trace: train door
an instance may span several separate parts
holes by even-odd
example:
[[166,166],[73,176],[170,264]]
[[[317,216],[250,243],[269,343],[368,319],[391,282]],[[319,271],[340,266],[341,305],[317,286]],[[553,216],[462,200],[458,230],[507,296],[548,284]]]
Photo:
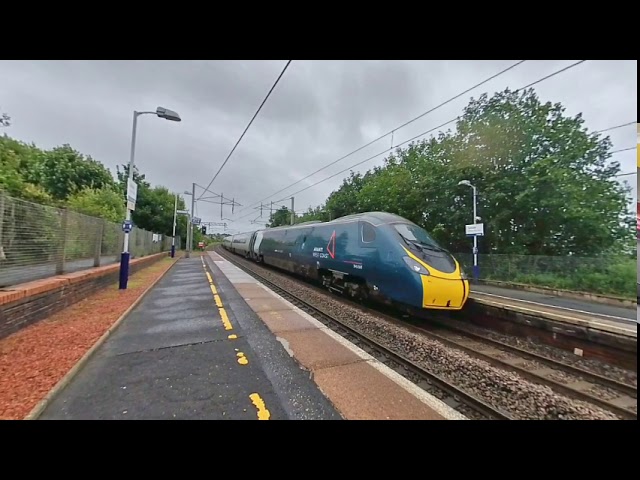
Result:
[[380,262],[380,255],[379,248],[380,242],[378,238],[376,227],[368,221],[360,221],[358,224],[358,241],[360,248],[362,263],[361,269],[369,282],[376,283],[379,281],[380,270],[379,266]]
[[292,250],[292,254],[291,259],[294,263],[294,269],[298,270],[303,269],[303,265],[310,263],[309,260],[310,255],[308,255],[310,249],[309,248],[308,241],[311,230],[310,228],[305,228],[297,231],[295,239],[295,244]]
[[254,245],[253,243],[252,251],[253,257],[256,261],[260,262],[260,245],[262,241],[263,235],[263,231],[258,231],[255,236]]

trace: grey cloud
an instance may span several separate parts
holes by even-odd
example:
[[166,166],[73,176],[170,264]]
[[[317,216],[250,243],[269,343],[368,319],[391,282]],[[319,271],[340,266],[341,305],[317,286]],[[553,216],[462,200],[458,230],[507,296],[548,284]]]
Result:
[[[206,186],[229,152],[287,61],[0,61],[0,107],[12,116],[13,124],[5,133],[48,149],[65,142],[103,162],[115,173],[116,165],[128,162],[133,110],[153,110],[160,105],[179,111],[184,121],[177,124],[149,116],[140,117],[135,162],[153,184],[161,184],[176,192],[190,190],[192,181]],[[485,61],[293,61],[273,93],[211,189],[247,206],[277,191],[512,64],[515,60]],[[591,61],[533,87],[543,99],[565,104],[570,115],[583,112],[587,127],[597,130],[633,120],[637,113],[637,61]],[[459,115],[471,96],[523,86],[573,62],[569,60],[529,61],[393,134],[395,145]],[[391,146],[389,136],[266,201],[277,200],[331,175]],[[331,191],[341,185],[345,172],[296,196],[296,211],[321,203]],[[609,133],[616,149],[634,146],[632,126]],[[198,206],[198,214],[205,220],[220,221],[220,206],[203,203]],[[634,169],[633,150],[613,156],[625,172]],[[244,230],[260,212],[251,215],[231,225],[237,230]],[[362,172],[382,163],[381,156],[355,169]],[[627,178],[637,199],[637,185],[632,176]],[[230,217],[231,209],[225,206],[224,217]],[[246,208],[234,219],[252,211]]]

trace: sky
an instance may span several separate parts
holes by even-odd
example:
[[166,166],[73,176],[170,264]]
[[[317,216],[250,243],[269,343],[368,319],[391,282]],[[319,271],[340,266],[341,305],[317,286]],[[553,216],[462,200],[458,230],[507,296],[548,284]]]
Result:
[[[106,165],[115,174],[117,165],[129,162],[133,111],[154,111],[159,105],[178,112],[183,120],[178,124],[149,114],[138,117],[135,163],[152,185],[162,185],[174,192],[190,191],[196,182],[196,196],[213,196],[203,191],[223,163],[285,65],[287,60],[237,61],[96,61],[4,61],[0,62],[0,111],[10,114],[12,125],[0,132],[47,150],[66,143]],[[282,192],[278,191],[516,63],[518,60],[405,60],[365,61],[293,60],[232,156],[209,189],[242,205],[224,208],[222,221],[220,206],[198,201],[195,214],[205,222],[227,222],[226,232],[242,232],[268,222],[268,206],[260,218],[260,201],[267,205],[273,200],[289,206],[291,194],[391,147],[391,135]],[[534,86],[542,101],[562,102],[568,115],[582,113],[589,130],[599,130],[637,120],[637,60],[589,60]],[[529,60],[393,133],[394,146],[460,115],[470,98],[511,88],[518,89],[576,62],[572,60]],[[300,212],[323,203],[348,174],[349,170],[294,196],[295,210]],[[633,147],[633,125],[609,132],[614,150]],[[636,172],[634,149],[612,156],[621,163],[623,172]],[[619,178],[633,186],[631,203],[636,203],[638,182],[635,174]],[[353,169],[362,172],[384,163],[382,155]],[[209,232],[222,232],[224,227],[211,227]]]

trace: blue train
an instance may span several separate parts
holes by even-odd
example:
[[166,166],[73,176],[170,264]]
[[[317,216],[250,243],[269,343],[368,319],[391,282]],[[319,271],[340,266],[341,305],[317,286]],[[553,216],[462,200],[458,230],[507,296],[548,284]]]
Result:
[[423,229],[405,218],[385,212],[368,212],[343,217],[327,222],[312,222],[246,232],[227,237],[223,243],[225,249],[254,260],[321,283],[331,290],[362,300],[366,299],[401,307],[410,307],[422,309],[461,310],[469,297],[469,282],[458,261]]

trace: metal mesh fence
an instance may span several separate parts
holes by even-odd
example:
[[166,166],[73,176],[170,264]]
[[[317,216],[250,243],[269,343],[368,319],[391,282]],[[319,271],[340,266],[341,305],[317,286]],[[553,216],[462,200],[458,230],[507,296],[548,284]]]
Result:
[[[0,288],[47,277],[86,269],[118,262],[125,238],[121,225],[100,218],[88,216],[73,211],[38,204],[8,196],[0,190]],[[130,245],[131,259],[170,250],[172,238],[134,227],[130,235]]]

